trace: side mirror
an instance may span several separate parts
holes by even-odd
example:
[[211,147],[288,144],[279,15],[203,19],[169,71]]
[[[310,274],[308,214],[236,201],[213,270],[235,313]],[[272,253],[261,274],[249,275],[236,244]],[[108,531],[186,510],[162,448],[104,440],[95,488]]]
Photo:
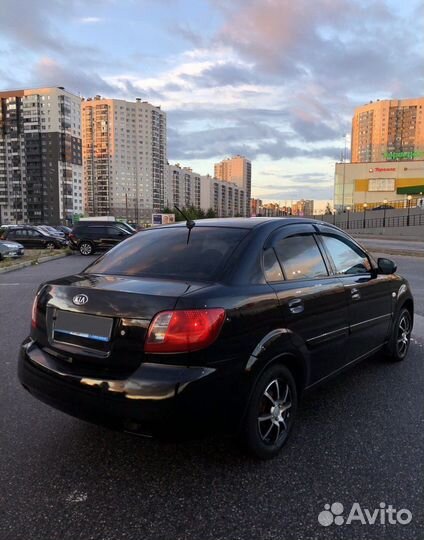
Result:
[[378,262],[377,260],[379,272],[386,275],[393,274],[395,273],[397,269],[397,265],[391,260],[386,258],[378,258]]

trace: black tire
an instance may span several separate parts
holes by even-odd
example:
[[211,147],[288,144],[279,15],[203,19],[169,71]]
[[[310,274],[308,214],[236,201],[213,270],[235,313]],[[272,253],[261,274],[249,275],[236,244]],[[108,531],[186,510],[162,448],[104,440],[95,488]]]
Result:
[[56,244],[54,242],[50,241],[48,242],[47,242],[45,246],[46,248],[47,249],[52,250],[56,248]]
[[287,441],[293,426],[297,410],[297,393],[295,381],[289,369],[282,365],[274,364],[259,377],[250,400],[244,421],[242,433],[243,442],[248,451],[256,457],[263,460],[275,457],[280,451]]
[[81,255],[86,256],[92,255],[94,252],[94,248],[92,243],[88,241],[83,241],[79,244],[78,248],[81,254]]
[[386,348],[386,356],[389,360],[397,362],[403,361],[407,356],[410,344],[412,328],[412,317],[410,311],[406,308],[402,308],[397,316],[392,328],[392,334],[389,342]]

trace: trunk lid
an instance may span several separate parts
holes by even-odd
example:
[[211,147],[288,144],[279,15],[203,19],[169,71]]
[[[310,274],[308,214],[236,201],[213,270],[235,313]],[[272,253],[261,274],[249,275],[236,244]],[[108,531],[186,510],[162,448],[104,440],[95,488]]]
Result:
[[37,311],[37,326],[32,333],[37,342],[49,353],[69,363],[87,370],[94,366],[122,375],[135,369],[143,360],[144,341],[150,322],[157,312],[174,309],[179,297],[204,287],[205,283],[190,283],[182,281],[90,274],[81,274],[60,279],[43,286],[39,296]]

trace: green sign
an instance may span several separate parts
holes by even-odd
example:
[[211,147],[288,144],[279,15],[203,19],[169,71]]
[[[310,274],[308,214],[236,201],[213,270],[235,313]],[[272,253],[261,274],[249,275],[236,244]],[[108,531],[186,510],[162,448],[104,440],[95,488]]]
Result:
[[424,151],[411,151],[407,152],[384,152],[384,156],[387,160],[412,159],[420,157],[424,157]]

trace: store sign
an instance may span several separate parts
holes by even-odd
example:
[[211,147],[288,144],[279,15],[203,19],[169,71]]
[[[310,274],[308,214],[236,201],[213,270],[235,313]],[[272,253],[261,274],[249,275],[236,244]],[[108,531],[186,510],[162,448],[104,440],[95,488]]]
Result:
[[394,167],[388,168],[374,167],[376,168],[370,168],[369,171],[370,173],[377,172],[395,172],[396,170]]
[[374,179],[369,179],[368,190],[370,192],[384,192],[395,191],[395,178],[372,178]]
[[386,160],[391,160],[411,159],[420,158],[418,157],[424,158],[424,151],[410,151],[408,152],[386,152],[383,154]]

